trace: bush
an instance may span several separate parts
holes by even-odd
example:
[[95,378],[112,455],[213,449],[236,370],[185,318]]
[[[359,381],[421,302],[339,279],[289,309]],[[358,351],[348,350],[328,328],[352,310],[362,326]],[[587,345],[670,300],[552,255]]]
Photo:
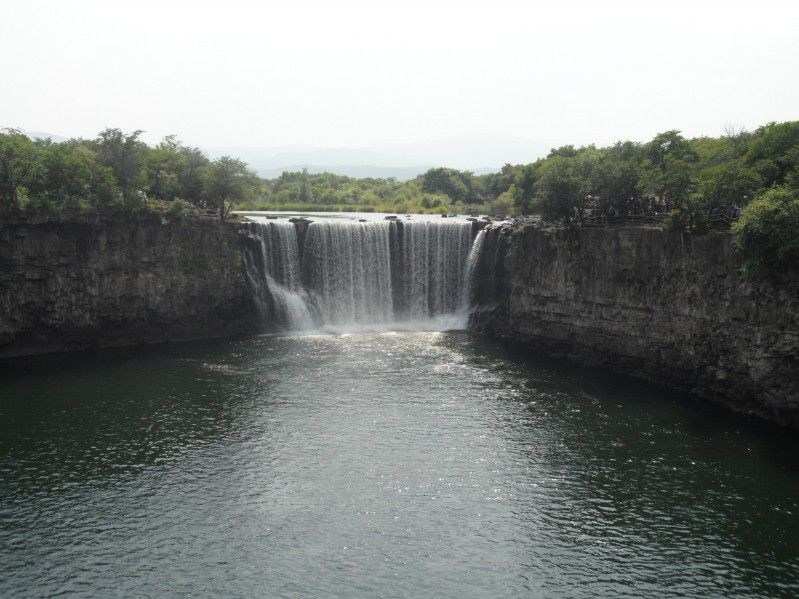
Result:
[[511,192],[503,192],[497,199],[490,203],[488,212],[493,216],[506,216],[516,214],[516,208],[513,196]]
[[699,194],[692,194],[691,196],[674,207],[669,213],[664,221],[664,228],[667,230],[673,230],[700,233],[707,231],[708,227],[708,213],[710,209],[709,204]]
[[779,274],[797,266],[799,262],[799,192],[785,187],[775,187],[764,192],[745,208],[740,218],[732,227],[735,245],[746,257],[745,273],[750,277],[770,276]]
[[177,198],[169,203],[166,212],[167,216],[175,220],[179,220],[186,214],[190,207],[188,203],[181,199]]

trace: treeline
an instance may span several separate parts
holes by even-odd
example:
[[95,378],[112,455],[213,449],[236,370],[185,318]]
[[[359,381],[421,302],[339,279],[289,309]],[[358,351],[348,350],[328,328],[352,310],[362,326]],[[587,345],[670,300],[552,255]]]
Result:
[[700,230],[706,227],[709,217],[715,214],[739,211],[758,195],[775,186],[787,186],[795,190],[799,189],[799,122],[771,123],[752,132],[736,131],[721,137],[686,139],[676,131],[662,132],[646,143],[621,142],[606,148],[566,146],[552,151],[546,158],[520,168],[529,184],[518,184],[521,172],[507,192],[515,207],[538,212],[552,219],[568,220],[581,213],[587,205],[596,206],[604,212],[662,210],[668,213],[671,227]]
[[624,141],[605,148],[564,146],[553,150],[544,158],[528,164],[503,166],[500,172],[477,176],[470,172],[446,168],[434,168],[408,182],[378,179],[355,179],[329,174],[309,175],[307,171],[285,174],[262,185],[261,207],[275,209],[313,209],[371,210],[398,212],[486,213],[496,215],[542,214],[543,218],[572,226],[587,223],[587,217],[604,219],[628,216],[656,216],[666,228],[698,232],[705,231],[715,223],[732,224],[736,243],[748,258],[747,269],[753,275],[796,269],[799,262],[799,121],[771,123],[752,131],[730,131],[723,136],[688,139],[675,130],[660,133],[646,143]]
[[[434,168],[411,180],[402,182],[394,179],[356,178],[328,173],[309,174],[307,170],[282,173],[279,177],[263,182],[260,195],[245,207],[249,209],[290,210],[300,209],[322,211],[366,211],[408,213],[515,214],[514,208],[497,199],[503,190],[500,182],[508,178],[497,174],[477,176],[470,172],[447,168]],[[516,168],[507,165],[503,171]]]
[[706,137],[686,139],[677,131],[667,131],[644,143],[626,141],[607,147],[586,146],[582,147],[565,146],[552,150],[546,157],[528,164],[506,165],[497,173],[480,175],[448,168],[434,168],[410,181],[400,182],[390,179],[358,179],[326,173],[288,172],[262,184],[260,194],[252,200],[251,208],[311,204],[319,208],[353,208],[397,212],[431,212],[486,213],[501,215],[539,213],[550,219],[569,221],[582,214],[588,205],[605,213],[622,213],[629,210],[667,212],[672,226],[698,230],[706,226],[710,216],[721,211],[740,210],[756,196],[777,185],[796,190],[799,164],[799,122],[770,123],[752,132],[734,131],[717,138]]
[[[401,182],[394,179],[356,178],[328,173],[310,174],[304,170],[300,172],[285,172],[273,179],[263,182],[260,195],[255,201],[243,206],[250,209],[328,211],[398,212],[407,213],[442,213],[453,212],[457,204],[444,191],[424,188],[421,177],[410,181]],[[467,207],[460,205],[461,211],[465,212]]]
[[186,146],[172,135],[153,148],[139,140],[142,132],[124,133],[118,129],[105,129],[93,140],[78,139],[55,143],[48,139],[32,140],[18,130],[5,129],[0,132],[0,212],[26,211],[43,212],[102,210],[135,211],[146,210],[167,211],[175,215],[190,211],[204,211],[224,216],[235,203],[247,201],[257,196],[261,181],[242,161],[226,156],[212,161],[198,148]]
[[586,215],[657,214],[668,228],[703,232],[718,214],[733,219],[737,243],[750,258],[752,270],[781,268],[799,260],[799,121],[771,123],[752,131],[731,131],[720,137],[687,139],[677,131],[665,131],[646,143],[624,141],[605,148],[564,146],[553,150],[544,158],[528,164],[503,166],[498,173],[480,175],[448,168],[434,168],[410,181],[369,178],[359,179],[327,173],[287,172],[271,180],[260,179],[242,161],[226,156],[212,161],[197,147],[186,146],[172,135],[153,148],[140,140],[141,132],[125,133],[117,129],[105,129],[93,140],[78,139],[55,143],[50,140],[33,140],[13,128],[0,130],[0,213],[27,211],[53,212],[97,210],[134,211],[164,211],[174,215],[199,211],[224,217],[231,208],[309,211],[323,210],[512,215],[536,213],[568,225],[583,223]]
[[141,131],[127,133],[108,128],[92,140],[73,140],[57,143],[47,140],[32,140],[16,130],[0,130],[0,210],[120,209],[131,210],[177,207],[200,209],[222,215],[233,206],[243,209],[303,209],[510,215],[540,213],[546,218],[569,221],[583,215],[587,206],[605,213],[652,210],[669,213],[670,225],[699,231],[715,211],[740,210],[758,195],[773,187],[799,188],[799,121],[768,124],[752,132],[736,131],[720,137],[687,139],[675,131],[662,132],[647,143],[621,142],[607,148],[566,146],[554,149],[544,158],[528,164],[502,166],[500,172],[482,175],[448,168],[435,168],[405,183],[393,179],[355,178],[327,173],[287,172],[271,180],[259,179],[244,163],[228,156],[211,161],[200,149],[185,145],[172,135],[153,148],[141,141]]

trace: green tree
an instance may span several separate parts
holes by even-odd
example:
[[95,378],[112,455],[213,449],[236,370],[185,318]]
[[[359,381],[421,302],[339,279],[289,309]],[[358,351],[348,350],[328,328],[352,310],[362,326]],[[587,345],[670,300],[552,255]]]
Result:
[[535,189],[539,176],[537,164],[521,165],[514,169],[514,174],[512,183],[507,191],[511,195],[513,212],[506,212],[510,213],[530,214],[533,210]]
[[535,206],[545,218],[552,220],[558,220],[568,223],[574,219],[577,213],[583,206],[585,197],[589,191],[588,183],[582,175],[578,163],[574,157],[565,157],[556,155],[548,158],[541,164],[540,175],[536,187]]
[[771,123],[757,129],[752,136],[746,156],[747,161],[761,175],[763,187],[768,187],[794,181],[799,167],[799,120],[781,123]]
[[181,184],[180,177],[183,171],[185,157],[182,145],[175,135],[171,135],[164,138],[159,145],[154,148],[149,148],[145,153],[145,170],[147,177],[147,191],[149,196],[166,201],[171,201],[181,196]]
[[204,181],[204,196],[209,206],[217,212],[223,221],[233,203],[246,200],[254,191],[254,175],[242,161],[227,156],[223,156],[206,167]]
[[454,169],[441,167],[430,169],[422,175],[421,182],[421,191],[433,194],[445,194],[454,202],[467,202],[470,198],[470,188],[467,183],[467,179],[472,176],[471,173],[462,173]]
[[40,207],[47,207],[51,209],[77,209],[82,203],[88,206],[92,200],[92,184],[94,172],[98,168],[95,153],[83,144],[74,140],[58,144],[43,142],[39,155],[39,161],[34,178],[30,185],[31,196]]
[[640,147],[633,142],[619,142],[613,146],[599,153],[591,173],[591,193],[599,197],[601,206],[606,207],[611,204],[618,206],[631,198],[639,197],[641,193],[640,168],[641,154]]
[[725,208],[734,203],[743,206],[760,186],[760,177],[756,171],[747,165],[745,159],[737,158],[700,170],[698,177],[699,191],[708,209],[719,208]]
[[310,184],[308,170],[306,166],[302,171],[302,176],[299,190],[297,198],[300,203],[312,203],[314,199]]
[[20,131],[15,129],[1,129],[0,134],[0,208],[4,210],[17,210],[20,206],[20,193],[32,180],[38,157],[38,149],[34,143]]
[[696,189],[695,169],[699,158],[691,145],[678,131],[672,130],[659,134],[644,146],[641,179],[644,189],[654,196],[669,202],[672,212],[667,225],[671,228],[685,228],[691,230],[701,230],[706,224],[706,212],[700,197],[693,194]]
[[578,151],[573,145],[565,145],[558,148],[552,148],[547,156],[547,159],[556,157],[569,158],[573,157],[577,155]]
[[148,147],[139,139],[143,131],[138,130],[126,135],[121,130],[108,128],[101,132],[95,142],[98,149],[98,161],[101,165],[109,167],[114,175],[121,192],[123,200],[128,207],[140,207],[142,203],[140,193],[146,182],[146,177],[143,167]]
[[209,163],[209,159],[205,155],[199,148],[182,146],[181,150],[183,157],[179,178],[180,190],[180,197],[195,205],[199,205],[202,201],[203,185],[203,171]]
[[734,223],[732,228],[735,244],[747,258],[746,271],[749,277],[779,274],[791,268],[796,269],[799,264],[799,192],[785,187],[774,187],[762,193],[745,208],[739,220]]

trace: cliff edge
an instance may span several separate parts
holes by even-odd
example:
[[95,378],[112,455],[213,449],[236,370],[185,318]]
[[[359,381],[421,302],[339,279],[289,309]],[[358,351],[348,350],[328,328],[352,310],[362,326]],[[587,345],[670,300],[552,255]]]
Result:
[[253,320],[250,295],[246,285],[236,224],[208,218],[191,217],[172,224],[160,215],[142,214],[129,216],[85,216],[12,219],[0,223],[0,358],[63,351],[175,341],[242,334],[250,330]]
[[782,424],[799,426],[799,277],[791,275],[781,282],[747,282],[740,276],[741,258],[734,252],[729,233],[694,235],[642,227],[616,228],[552,229],[531,225],[518,227],[508,238],[499,296],[492,308],[478,313],[477,328],[505,339],[520,342],[536,351],[610,369],[688,391],[705,398],[721,402],[740,412],[756,414]]

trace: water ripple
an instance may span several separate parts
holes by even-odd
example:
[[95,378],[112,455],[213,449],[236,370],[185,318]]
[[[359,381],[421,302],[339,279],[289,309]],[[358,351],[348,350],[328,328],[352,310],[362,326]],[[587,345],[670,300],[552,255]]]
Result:
[[471,597],[501,596],[592,597],[773,597],[799,594],[799,472],[791,458],[798,452],[796,439],[657,388],[549,361],[525,359],[495,344],[464,333],[414,333],[272,337],[114,353],[57,368],[46,365],[0,379],[0,597],[210,596]]

